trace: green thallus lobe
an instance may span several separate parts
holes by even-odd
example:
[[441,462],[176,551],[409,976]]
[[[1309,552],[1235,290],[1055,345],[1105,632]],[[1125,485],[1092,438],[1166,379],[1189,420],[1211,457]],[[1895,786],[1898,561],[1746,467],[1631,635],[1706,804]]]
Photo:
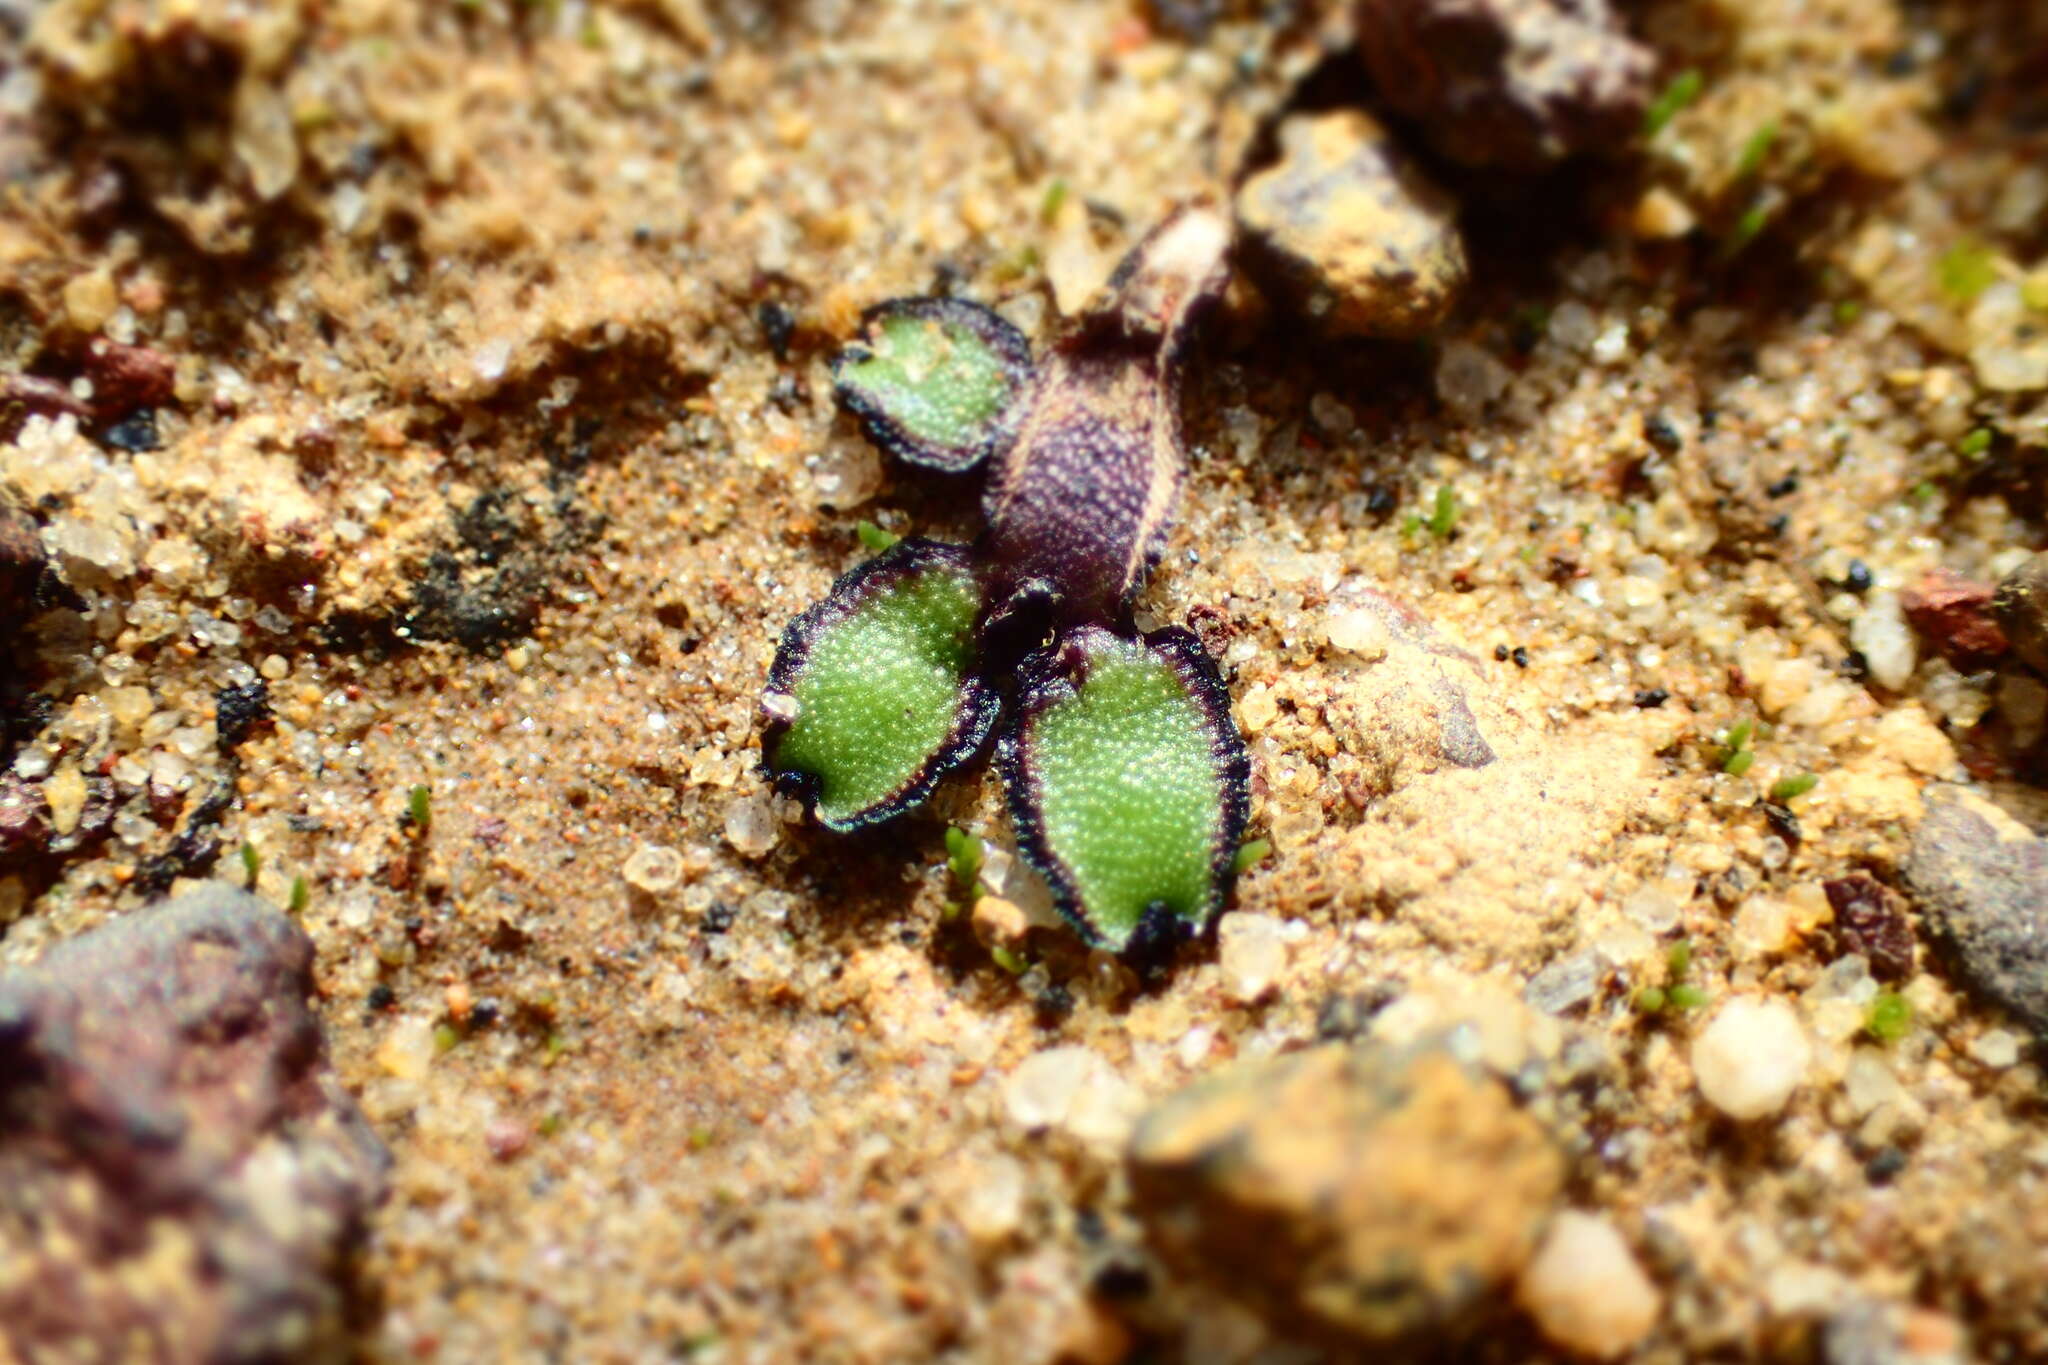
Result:
[[804,797],[827,827],[846,831],[877,822],[922,802],[945,773],[976,756],[995,718],[995,695],[978,676],[973,627],[981,596],[976,568],[963,548],[911,538],[840,578],[826,600],[801,615],[786,631],[761,705],[770,725],[763,743],[769,769],[782,787]]
[[1185,630],[1136,637],[1129,610],[1162,546],[1185,467],[1177,389],[1193,322],[1227,282],[1228,219],[1197,208],[1174,213],[1124,259],[1100,299],[1070,325],[1035,370],[1022,337],[989,310],[954,299],[894,299],[865,314],[861,337],[834,362],[835,393],[877,443],[911,462],[957,472],[994,459],[984,503],[990,531],[973,549],[907,540],[849,574],[786,631],[763,701],[765,766],[780,788],[801,793],[829,828],[852,829],[884,820],[922,801],[944,773],[973,759],[996,724],[998,681],[1015,683],[999,764],[1024,856],[1052,885],[1059,908],[1091,944],[1151,957],[1206,927],[1228,896],[1248,807],[1249,764],[1216,669]]
[[1220,909],[1232,878],[1248,808],[1249,756],[1228,717],[1228,700],[1214,667],[1192,634],[1173,627],[1134,641],[1099,627],[1081,627],[1022,665],[1021,698],[999,742],[999,764],[1023,851],[1052,885],[1057,906],[1089,942],[1118,951],[1167,948],[1198,931]]
[[1008,444],[1031,371],[1028,341],[1011,324],[983,306],[956,299],[914,298],[887,301],[868,310],[862,319],[861,337],[833,359],[835,397],[858,417],[872,441],[906,461],[949,472],[965,472]]

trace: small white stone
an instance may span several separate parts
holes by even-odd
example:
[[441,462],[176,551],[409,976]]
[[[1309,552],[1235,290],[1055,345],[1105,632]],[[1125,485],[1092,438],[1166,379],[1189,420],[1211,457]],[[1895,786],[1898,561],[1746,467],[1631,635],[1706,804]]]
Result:
[[49,807],[52,828],[58,835],[68,835],[78,827],[87,793],[87,784],[76,766],[67,764],[46,780],[43,787],[43,796]]
[[1331,647],[1369,661],[1379,660],[1387,655],[1391,642],[1389,630],[1379,614],[1367,608],[1353,607],[1335,611],[1326,619],[1325,636]]
[[2018,1038],[2007,1030],[1994,1028],[1980,1035],[1969,1044],[1969,1051],[1972,1058],[1985,1067],[1993,1069],[2007,1069],[2018,1062],[2020,1044]]
[[1850,1287],[1848,1281],[1838,1272],[1825,1266],[1804,1261],[1788,1260],[1773,1268],[1765,1282],[1764,1299],[1773,1315],[1784,1318],[1819,1318],[1827,1316],[1843,1305]]
[[1859,1119],[1887,1103],[1896,1101],[1901,1096],[1901,1088],[1889,1062],[1883,1054],[1872,1048],[1859,1048],[1851,1058],[1844,1079],[1844,1087],[1851,1109]]
[[1896,594],[1891,592],[1873,592],[1866,598],[1862,611],[1851,624],[1849,634],[1851,647],[1863,655],[1871,678],[1889,690],[1900,690],[1911,680],[1917,661],[1917,646]]
[[1064,1045],[1029,1056],[1012,1071],[1004,1084],[1004,1103],[1012,1121],[1027,1129],[1058,1128],[1083,1141],[1106,1148],[1120,1144],[1130,1134],[1142,1097],[1101,1056],[1081,1045]]
[[1518,1287],[1518,1298],[1548,1339],[1569,1350],[1600,1358],[1612,1358],[1629,1351],[1651,1331],[1661,1308],[1660,1295],[1612,1224],[1602,1216],[1567,1209],[1555,1216],[1536,1255],[1523,1272]]
[[1027,1174],[1022,1164],[1009,1155],[997,1154],[984,1160],[967,1163],[955,1174],[958,1192],[954,1204],[956,1217],[971,1239],[984,1246],[997,1245],[1015,1233],[1022,1221]]
[[1513,380],[1513,373],[1485,349],[1470,341],[1452,340],[1442,347],[1434,380],[1439,398],[1456,413],[1465,417],[1477,416],[1486,404],[1500,398]]
[[1239,1004],[1250,1004],[1266,994],[1286,967],[1287,953],[1281,921],[1271,916],[1245,912],[1239,912],[1223,917],[1218,928],[1219,963],[1226,995]]
[[656,895],[666,892],[678,884],[683,875],[683,860],[676,850],[665,845],[642,844],[630,855],[622,866],[621,875],[627,882],[645,892]]
[[1716,1109],[1738,1120],[1759,1119],[1779,1112],[1802,1081],[1811,1060],[1812,1047],[1795,1011],[1782,1001],[1739,998],[1726,1003],[1692,1043],[1692,1066],[1701,1092]]
[[736,851],[747,857],[760,857],[770,851],[777,841],[779,831],[772,804],[767,794],[753,793],[738,796],[728,806],[725,814],[724,829],[726,839]]

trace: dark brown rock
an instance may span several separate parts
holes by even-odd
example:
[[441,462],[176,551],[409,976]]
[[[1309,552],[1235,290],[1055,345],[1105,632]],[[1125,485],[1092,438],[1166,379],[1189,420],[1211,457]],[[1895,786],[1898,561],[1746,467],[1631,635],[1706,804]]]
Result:
[[1281,1331],[1332,1343],[1412,1346],[1454,1340],[1484,1322],[1530,1255],[1561,1190],[1565,1163],[1553,1142],[1498,1083],[1461,1063],[1434,1041],[1402,1049],[1371,1041],[1329,1044],[1231,1069],[1168,1098],[1140,1121],[1129,1155],[1133,1194],[1153,1245],[1180,1272],[1218,1283],[1263,1312]]
[[1361,0],[1356,9],[1360,51],[1385,104],[1418,121],[1420,129],[1444,154],[1465,164],[1535,171],[1571,155],[1610,150],[1626,144],[1637,132],[1649,97],[1654,56],[1626,35],[1605,0]]
[[1911,977],[1915,963],[1915,940],[1904,897],[1867,874],[1859,873],[1827,881],[1822,885],[1834,915],[1834,934],[1839,951],[1864,955],[1875,979],[1889,982],[1901,982]]
[[1904,874],[1933,936],[1951,955],[1962,984],[1973,995],[2012,1012],[2036,1032],[2048,1037],[2048,843],[1995,805],[1965,787],[1942,785],[1927,790],[1925,815],[1915,832]]
[[45,552],[34,520],[23,511],[0,504],[0,619],[18,622],[28,612],[46,563]]
[[1900,595],[1900,604],[1912,627],[1954,666],[1968,673],[1991,665],[2009,650],[2009,642],[1992,611],[1994,589],[1946,567],[1935,567]]
[[140,408],[154,408],[171,402],[175,393],[175,366],[170,357],[150,347],[115,342],[96,338],[86,350],[83,369],[93,385],[93,410],[101,422],[114,421]]
[[0,865],[11,858],[39,853],[46,848],[52,833],[48,817],[48,808],[39,785],[28,781],[11,772],[0,773]]
[[1335,334],[1406,338],[1427,334],[1443,320],[1465,284],[1468,265],[1452,199],[1413,167],[1384,127],[1361,111],[1344,110],[1289,118],[1280,128],[1281,161],[1247,181],[1237,195],[1236,212],[1258,266],[1302,311]]
[[52,949],[35,968],[0,975],[0,1359],[216,1363],[339,1358],[343,1264],[383,1186],[388,1156],[327,1067],[320,1027],[308,1008],[312,944],[291,921],[251,895],[217,886],[128,916]]
[[2018,657],[2037,671],[2048,676],[2048,551],[2035,555],[2010,574],[2000,584],[1992,600],[1993,614]]

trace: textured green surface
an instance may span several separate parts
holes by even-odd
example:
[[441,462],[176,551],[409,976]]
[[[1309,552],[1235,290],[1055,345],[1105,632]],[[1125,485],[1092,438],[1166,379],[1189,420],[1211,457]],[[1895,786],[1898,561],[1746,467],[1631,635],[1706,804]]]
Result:
[[924,444],[969,449],[988,439],[1010,403],[1016,381],[1001,355],[967,326],[928,317],[901,315],[879,319],[873,330],[869,358],[844,365],[835,378],[839,386],[861,392],[908,436]]
[[979,602],[979,587],[965,568],[932,565],[871,596],[846,618],[825,627],[811,644],[805,666],[793,692],[797,715],[776,748],[776,766],[816,775],[821,783],[817,811],[826,824],[840,823],[888,799],[908,786],[943,748],[959,719],[962,685],[973,663],[972,629]]
[[1121,946],[1152,903],[1163,902],[1175,915],[1199,921],[1208,911],[1224,801],[1206,715],[1170,663],[1133,642],[1113,641],[1093,648],[1090,673],[1074,699],[1054,704],[1037,718],[1030,741],[1036,795],[1047,849],[1068,869],[1086,916],[1112,946]]

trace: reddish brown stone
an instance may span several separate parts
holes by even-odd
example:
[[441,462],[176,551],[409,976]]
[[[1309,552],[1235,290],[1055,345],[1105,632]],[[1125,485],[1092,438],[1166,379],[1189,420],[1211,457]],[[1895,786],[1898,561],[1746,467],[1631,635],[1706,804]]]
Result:
[[1991,609],[1995,590],[1946,567],[1935,567],[1901,595],[1901,605],[1912,626],[1954,666],[1969,673],[1992,665],[2009,650],[2009,643]]
[[141,408],[152,408],[171,402],[175,393],[175,365],[167,355],[148,347],[122,344],[102,339],[92,341],[84,359],[84,373],[94,386],[93,409],[95,417],[102,422],[116,420]]
[[1615,150],[1638,133],[1656,61],[1649,50],[1629,37],[1606,0],[1361,0],[1356,9],[1361,55],[1385,104],[1418,121],[1420,131],[1451,159],[1473,165],[1536,171],[1567,156]]
[[1871,974],[1880,981],[1899,982],[1910,978],[1915,968],[1915,937],[1903,895],[1866,874],[1858,873],[1824,882],[1823,888],[1834,914],[1834,936],[1840,952],[1862,954],[1869,963]]
[[313,949],[305,934],[277,911],[248,894],[219,887],[143,910],[52,949],[34,969],[0,974],[0,1246],[10,1247],[9,1274],[0,1286],[0,1359],[243,1362],[326,1359],[339,1354],[346,1298],[339,1272],[384,1184],[385,1152],[327,1066],[317,1019],[308,1007]]

